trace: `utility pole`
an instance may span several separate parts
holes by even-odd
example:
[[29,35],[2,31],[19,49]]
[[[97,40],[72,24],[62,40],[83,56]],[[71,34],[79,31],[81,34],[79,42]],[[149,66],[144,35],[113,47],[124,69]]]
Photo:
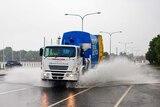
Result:
[[44,36],[44,42],[43,40],[44,44],[44,48],[45,46],[45,41],[46,43],[45,38]]
[[20,54],[19,58],[20,56],[20,63],[21,61],[21,49],[19,54]]
[[52,37],[51,39],[51,46],[52,44]]
[[5,66],[5,55],[4,52],[5,54],[4,45],[4,41],[3,43],[3,67],[2,67],[4,70]]
[[60,35],[57,39],[57,44],[60,45],[61,36],[60,38]]
[[118,55],[118,47],[116,47],[116,55]]
[[112,32],[111,33],[107,32],[100,31],[100,33],[104,33],[109,34],[110,38],[110,56],[111,54],[111,47],[112,49],[111,44],[111,38],[113,34],[118,33],[122,33],[122,31]]
[[14,60],[14,56],[13,53],[14,55],[13,48],[13,43],[12,45],[12,61]]
[[119,42],[120,44],[124,44],[125,48],[124,52],[126,53],[127,44],[132,44],[134,42]]

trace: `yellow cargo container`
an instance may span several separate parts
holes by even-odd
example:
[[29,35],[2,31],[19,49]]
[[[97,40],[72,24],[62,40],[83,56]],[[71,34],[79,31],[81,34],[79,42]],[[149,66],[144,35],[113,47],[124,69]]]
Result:
[[98,39],[99,47],[99,61],[97,62],[101,62],[103,59],[104,55],[104,51],[103,42],[102,35],[98,35]]

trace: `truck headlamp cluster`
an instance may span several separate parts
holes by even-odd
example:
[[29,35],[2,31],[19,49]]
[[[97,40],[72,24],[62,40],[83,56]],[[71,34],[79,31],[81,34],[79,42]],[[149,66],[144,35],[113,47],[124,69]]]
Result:
[[75,76],[73,74],[67,73],[66,76],[67,77],[73,78]]
[[44,73],[43,76],[45,79],[49,78],[49,73]]

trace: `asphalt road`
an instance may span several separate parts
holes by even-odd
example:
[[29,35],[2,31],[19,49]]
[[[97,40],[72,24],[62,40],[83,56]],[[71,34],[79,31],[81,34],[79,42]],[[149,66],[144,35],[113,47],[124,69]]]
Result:
[[[42,85],[32,84],[32,83],[35,79],[32,78],[32,82],[30,81],[23,81],[23,82],[16,79],[15,78],[19,78],[21,76],[23,79],[22,75],[17,74],[16,77],[15,75],[9,76],[6,78],[7,75],[11,75],[9,73],[5,76],[0,76],[0,107],[160,107],[160,84],[158,83],[135,83],[125,82],[125,83],[118,81],[110,82],[106,82],[102,84],[85,87],[77,88],[52,87],[51,85]],[[156,73],[156,78],[160,77],[159,73]],[[27,75],[29,74],[25,73],[23,74]],[[11,79],[11,77],[14,77],[14,79]],[[11,70],[7,72],[9,72],[13,71]],[[15,69],[14,69],[15,72],[17,70]],[[30,79],[29,77],[26,78]]]

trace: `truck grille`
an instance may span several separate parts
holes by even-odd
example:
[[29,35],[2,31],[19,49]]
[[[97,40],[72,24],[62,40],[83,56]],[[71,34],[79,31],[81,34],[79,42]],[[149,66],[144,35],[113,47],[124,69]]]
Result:
[[55,80],[63,80],[63,77],[52,77],[54,81]]
[[64,76],[64,73],[59,73],[56,72],[52,73],[52,78],[55,80],[62,80]]
[[52,70],[67,70],[68,68],[68,66],[61,66],[53,65],[49,65],[49,68]]
[[64,76],[64,74],[56,74],[52,73],[52,76],[56,77],[55,76],[57,77],[58,76]]

